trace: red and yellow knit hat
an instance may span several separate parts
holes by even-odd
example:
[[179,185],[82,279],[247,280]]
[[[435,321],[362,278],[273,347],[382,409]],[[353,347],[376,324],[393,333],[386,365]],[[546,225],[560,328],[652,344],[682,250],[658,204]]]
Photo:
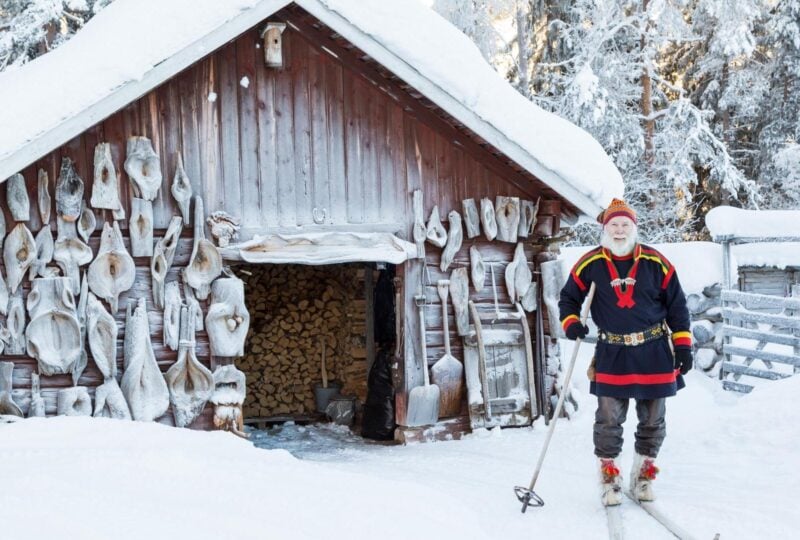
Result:
[[635,224],[637,221],[636,212],[626,204],[624,200],[614,198],[608,207],[599,217],[598,221],[604,225],[608,223],[613,218],[617,216],[624,216],[630,218]]

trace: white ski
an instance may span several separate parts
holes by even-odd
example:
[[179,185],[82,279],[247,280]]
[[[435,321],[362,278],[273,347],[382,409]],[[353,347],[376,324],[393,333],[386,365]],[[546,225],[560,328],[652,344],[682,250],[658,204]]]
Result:
[[695,540],[695,537],[686,531],[671,519],[667,517],[666,513],[659,509],[655,502],[648,502],[640,501],[632,495],[630,491],[625,490],[625,495],[644,510],[657,521],[674,536],[681,540]]
[[614,506],[605,506],[609,535],[609,540],[624,540],[624,528],[621,510],[621,505],[616,505]]

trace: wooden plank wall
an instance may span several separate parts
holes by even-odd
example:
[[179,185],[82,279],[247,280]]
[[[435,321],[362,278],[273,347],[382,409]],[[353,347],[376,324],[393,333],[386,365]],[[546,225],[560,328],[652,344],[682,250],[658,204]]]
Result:
[[[284,69],[265,68],[258,27],[252,29],[22,171],[34,202],[37,170],[46,169],[54,185],[62,157],[70,156],[86,185],[85,200],[91,199],[94,147],[101,142],[109,142],[120,177],[120,198],[129,214],[131,189],[123,169],[127,138],[136,134],[149,137],[160,157],[164,182],[154,205],[155,238],[161,237],[171,217],[179,212],[169,192],[179,152],[195,193],[203,196],[206,214],[221,209],[242,219],[241,240],[258,233],[340,229],[396,232],[411,239],[411,192],[423,189],[426,214],[437,203],[444,220],[451,209],[461,210],[461,199],[512,195],[535,201],[539,194],[515,189],[498,169],[492,156],[469,154],[462,145],[442,134],[441,123],[431,117],[422,119],[349,67],[288,27],[283,35]],[[121,296],[121,305],[141,296],[148,296],[152,337],[161,366],[166,371],[176,354],[161,347],[161,313],[151,307],[149,258],[136,259],[138,277],[134,290]],[[419,358],[419,344],[413,300],[419,283],[421,266],[413,260],[398,270],[404,281],[405,359]],[[12,357],[18,366],[14,382],[24,400],[34,363],[21,357]],[[43,379],[43,393],[52,412],[55,388],[70,384],[66,376]],[[189,260],[191,230],[185,227],[179,253],[169,279],[175,279],[177,268]],[[512,244],[487,246],[489,260],[510,261]],[[441,328],[431,324],[429,362],[440,355]],[[80,384],[99,385],[100,375],[91,363]],[[401,389],[414,386],[401,362],[396,381]],[[98,212],[98,226],[91,243],[96,252],[102,222],[111,217]],[[198,335],[198,356],[207,360],[207,338]],[[438,298],[429,291],[431,321],[435,320]],[[398,420],[403,420],[405,393],[398,392]],[[466,242],[455,263],[466,264],[470,242]],[[34,233],[39,230],[38,214],[32,209],[29,227]],[[430,267],[437,265],[439,250],[431,249]],[[502,272],[497,272],[498,289],[503,286]],[[127,221],[120,223],[127,241]],[[491,299],[484,291],[479,301]]]
[[[125,331],[125,306],[139,298],[146,297],[152,345],[160,368],[164,373],[177,359],[177,352],[163,345],[163,313],[154,306],[150,285],[149,258],[134,258],[136,265],[136,280],[131,290],[121,294],[119,304],[120,308],[115,315],[119,330],[117,348],[118,380],[123,372],[123,343]],[[30,404],[31,372],[38,372],[36,360],[25,355],[9,355],[5,349],[0,355],[0,361],[14,362],[12,395],[17,403],[26,413]],[[57,394],[58,390],[72,386],[72,377],[68,375],[41,376],[41,393],[45,401],[47,414],[52,415],[56,413]],[[188,263],[191,252],[191,242],[189,238],[182,238],[177,249],[174,263],[167,276],[167,281],[178,280],[178,271]],[[94,388],[103,383],[103,376],[97,368],[87,347],[89,359],[87,367],[77,384],[88,387],[89,393],[94,398]],[[208,339],[205,331],[196,334],[196,352],[198,359],[208,367],[213,367],[209,351]],[[211,427],[212,407],[207,407],[202,416],[196,420],[192,427],[202,429]],[[99,238],[97,234],[91,239],[90,246],[96,254],[99,246]],[[171,410],[159,421],[169,424],[173,424]],[[25,299],[30,290],[30,283],[26,278],[22,285]],[[205,313],[207,302],[200,302]],[[126,248],[131,248],[126,237]],[[32,214],[36,207],[32,204]]]
[[[481,252],[485,261],[495,266],[495,277],[500,308],[507,311],[512,309],[505,285],[504,270],[512,258],[515,244],[496,241],[489,242],[483,235],[471,240],[464,235],[463,244],[447,272],[442,273],[439,267],[442,250],[426,242],[425,273],[419,260],[407,261],[402,269],[404,281],[404,368],[395,380],[398,387],[396,403],[398,424],[403,425],[407,408],[407,390],[422,383],[422,373],[418,359],[422,354],[419,322],[414,297],[423,288],[426,298],[426,361],[430,367],[444,352],[444,337],[441,303],[436,290],[436,280],[448,278],[452,270],[460,266],[469,267],[469,248],[474,244]],[[481,198],[487,197],[494,201],[497,195],[512,196],[535,201],[540,194],[533,192],[523,192],[460,148],[452,145],[441,135],[421,122],[406,120],[405,125],[405,156],[409,194],[417,189],[422,189],[426,223],[434,205],[438,205],[441,219],[449,229],[447,216],[452,209],[463,215],[462,199],[473,198],[479,207]],[[546,236],[556,235],[559,227],[558,202],[543,203],[538,218]],[[470,297],[480,309],[490,309],[494,302],[488,274],[483,290],[478,294],[470,282]],[[454,355],[463,361],[462,341],[456,333],[452,303],[448,307],[451,348]],[[529,265],[533,272],[538,253],[542,251],[541,236],[523,240]],[[535,333],[535,321],[533,315],[528,317],[531,331]],[[407,211],[411,222],[413,218],[409,195]],[[407,234],[411,237],[411,223],[407,222]],[[463,415],[468,414],[464,406]]]
[[790,296],[792,284],[800,282],[800,268],[794,267],[788,267],[783,269],[772,267],[739,267],[739,273],[740,291],[783,297]]
[[[180,152],[195,193],[203,193],[207,213],[221,209],[242,219],[244,239],[257,232],[275,231],[288,232],[315,227],[314,210],[325,218],[322,226],[400,229],[405,219],[405,167],[401,137],[406,114],[394,101],[289,29],[285,32],[283,46],[285,67],[279,71],[265,68],[257,27],[245,34],[23,171],[29,183],[35,182],[37,169],[43,166],[55,180],[62,155],[72,157],[83,181],[90,182],[95,144],[109,141],[115,162],[123,177],[122,197],[126,207],[130,196],[123,167],[129,135],[147,135],[161,157],[164,187],[154,202],[155,228],[165,228],[177,208],[168,191]],[[30,221],[32,231],[39,228],[36,217]]]

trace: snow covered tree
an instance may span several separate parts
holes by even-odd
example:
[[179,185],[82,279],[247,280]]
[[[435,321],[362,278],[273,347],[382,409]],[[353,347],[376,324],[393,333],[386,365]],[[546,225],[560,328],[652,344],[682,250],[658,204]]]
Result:
[[715,190],[731,199],[755,197],[755,185],[747,181],[730,156],[724,143],[710,125],[713,112],[703,110],[693,103],[682,88],[673,84],[673,74],[662,71],[665,52],[676,46],[698,39],[685,17],[685,6],[679,1],[653,0],[647,2],[578,0],[570,7],[570,20],[561,22],[562,39],[569,43],[571,56],[554,63],[540,64],[542,86],[547,93],[537,92],[539,103],[585,128],[595,136],[614,159],[626,180],[626,195],[639,213],[642,226],[652,240],[678,240],[693,232],[698,210],[696,193]]
[[512,0],[433,0],[432,8],[467,35],[477,46],[488,62],[493,63],[498,62],[498,57],[506,48],[505,40],[495,25],[497,20],[507,17],[514,3]]
[[757,142],[759,150],[755,173],[765,192],[765,206],[775,208],[800,208],[800,0],[784,0],[774,5],[770,13],[772,23],[764,36],[765,46],[768,52],[767,73],[768,88],[762,105]]
[[[636,208],[650,240],[676,240],[697,235],[703,215],[709,206],[724,203],[751,205],[758,201],[757,186],[739,165],[747,163],[746,143],[738,144],[739,139],[753,138],[752,127],[760,111],[760,97],[764,84],[750,64],[758,44],[755,31],[763,13],[762,0],[533,0],[515,2],[508,16],[517,29],[509,42],[509,53],[515,56],[507,73],[510,81],[539,105],[569,119],[593,134],[614,160],[626,179],[626,196]],[[588,233],[581,233],[580,241],[589,241]]]
[[55,48],[64,42],[82,27],[97,12],[114,0],[4,0],[0,5],[0,71],[20,66],[38,56]]

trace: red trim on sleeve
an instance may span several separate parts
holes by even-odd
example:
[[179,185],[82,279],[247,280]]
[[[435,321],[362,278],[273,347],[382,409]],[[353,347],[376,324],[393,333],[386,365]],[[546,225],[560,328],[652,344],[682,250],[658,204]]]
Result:
[[691,347],[692,345],[692,341],[691,337],[682,337],[680,338],[674,338],[673,341],[674,346],[679,347],[683,346],[684,347]]
[[587,288],[585,284],[583,282],[578,276],[575,272],[574,273],[573,271],[572,276],[574,280],[580,289],[581,291],[585,291]]
[[573,315],[569,315],[562,320],[561,324],[564,331],[570,326],[575,323],[579,322],[580,318],[576,315],[572,314]]
[[670,265],[669,270],[662,282],[661,288],[666,289],[669,282],[675,271],[675,267]]
[[672,339],[674,346],[679,347],[679,346],[688,347],[692,347],[692,335],[690,331],[686,330],[680,330],[682,331],[677,331],[672,334]]

